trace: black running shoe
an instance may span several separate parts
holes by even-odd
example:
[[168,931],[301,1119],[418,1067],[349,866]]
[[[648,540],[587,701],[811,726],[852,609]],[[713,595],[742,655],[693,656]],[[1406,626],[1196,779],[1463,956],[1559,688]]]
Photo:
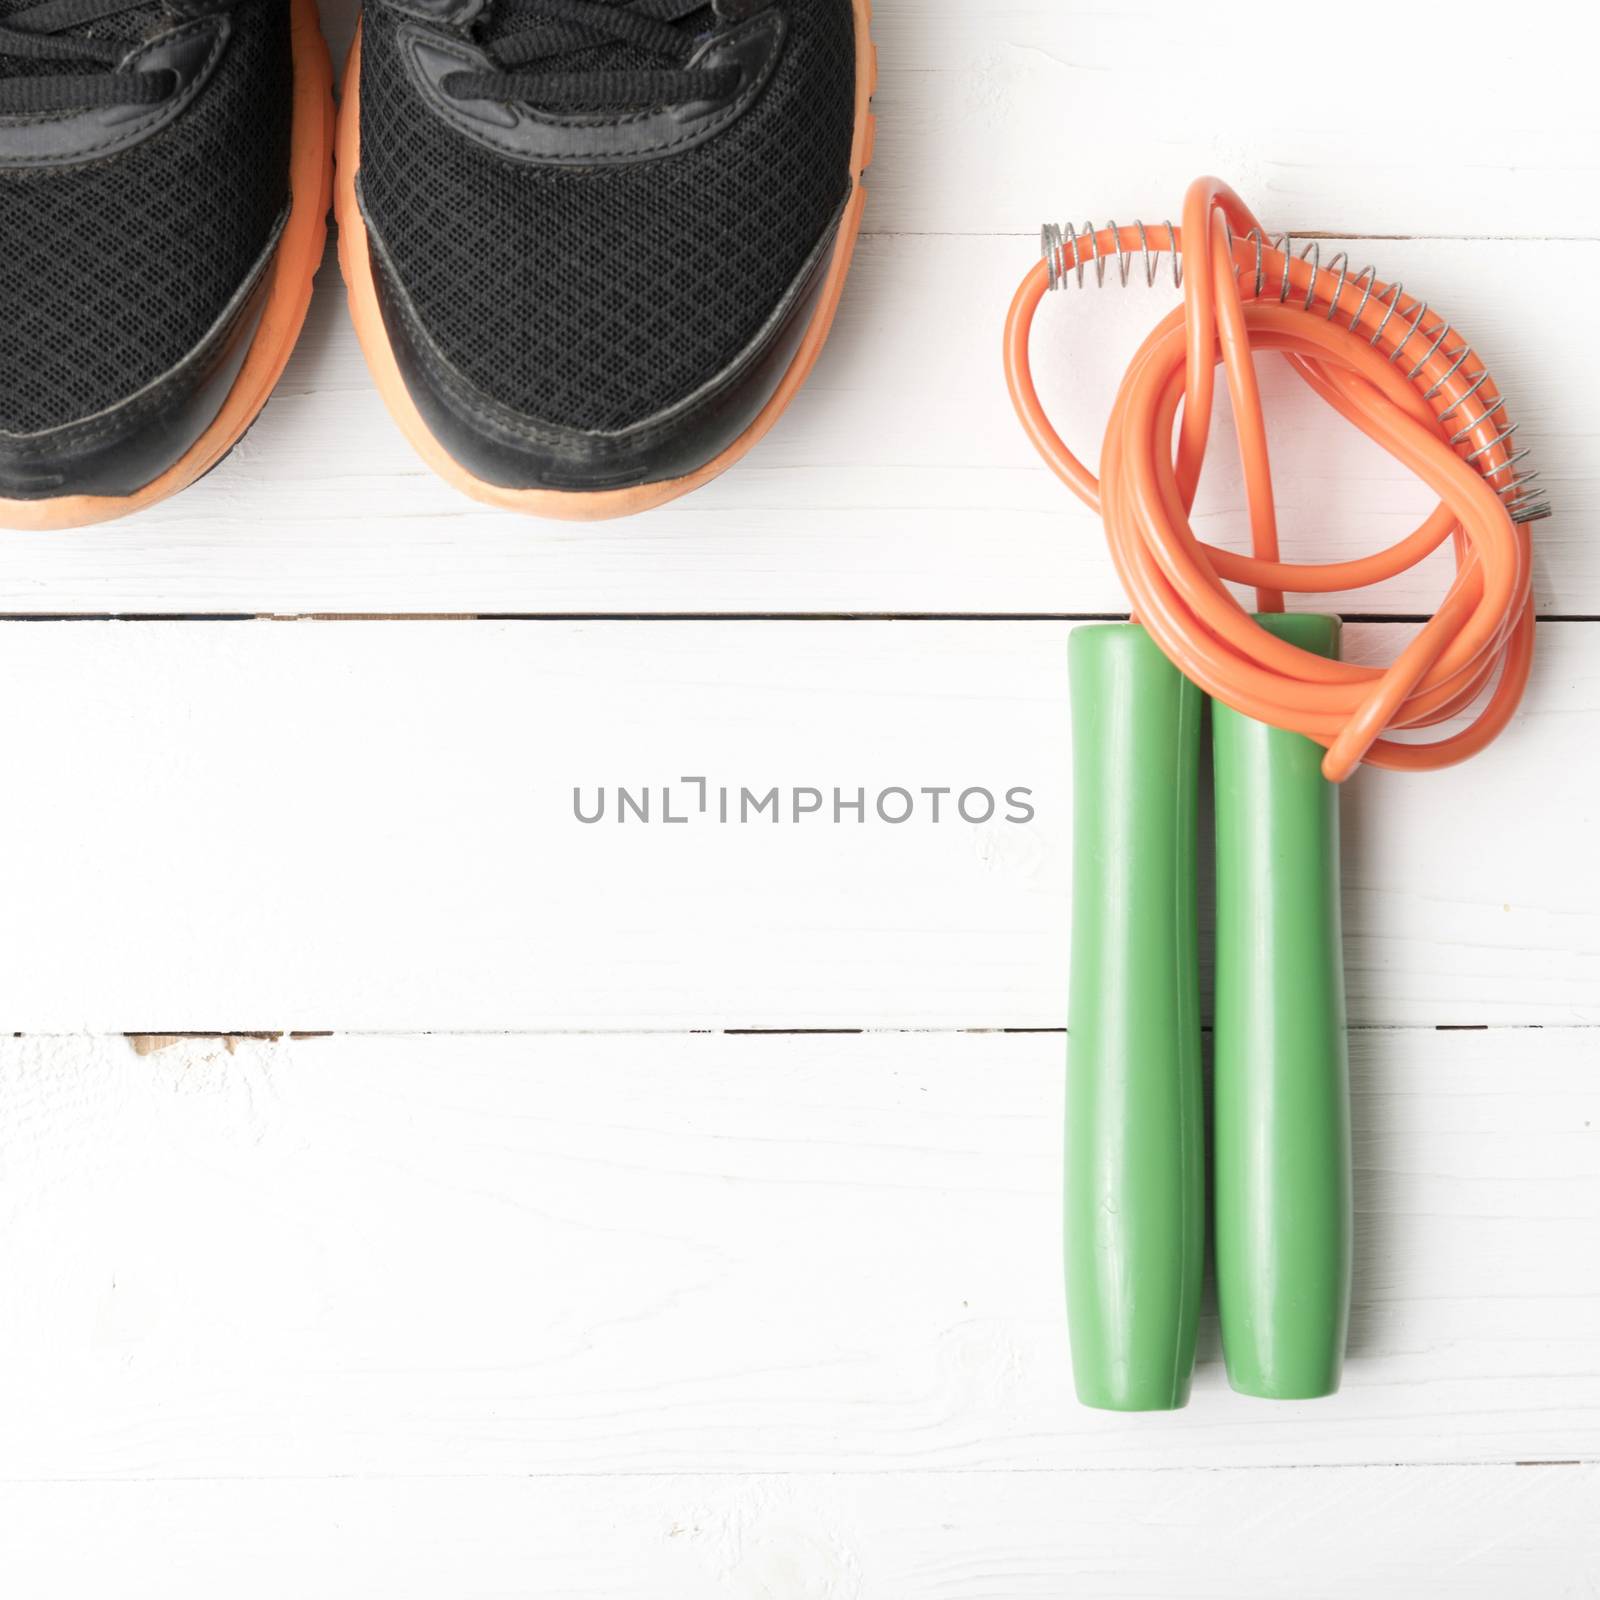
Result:
[[367,0],[340,113],[336,208],[351,309],[369,364],[397,421],[432,468],[477,499],[543,515],[612,516],[655,506],[703,483],[739,458],[773,423],[810,371],[833,319],[858,231],[873,130],[869,106],[875,75],[868,0]]
[[0,0],[0,525],[43,529],[98,521],[140,508],[187,485],[222,458],[264,404],[300,329],[322,249],[331,184],[331,75],[312,0]]

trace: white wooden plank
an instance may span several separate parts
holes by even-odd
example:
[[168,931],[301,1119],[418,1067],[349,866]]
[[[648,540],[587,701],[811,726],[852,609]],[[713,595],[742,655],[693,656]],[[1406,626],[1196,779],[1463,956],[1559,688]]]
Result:
[[[21,623],[0,628],[0,740],[8,755],[0,833],[9,843],[0,911],[0,1023],[16,1030],[673,1028],[719,1026],[1059,1026],[1064,1022],[1071,851],[1064,623],[298,623]],[[1600,680],[1589,626],[1549,624],[1526,711],[1503,741],[1469,765],[1428,777],[1364,773],[1346,790],[1345,904],[1352,1018],[1369,1024],[1600,1021],[1600,916],[1583,850],[1594,835]],[[833,820],[832,790],[875,797],[894,786],[1032,790],[1033,822],[969,825],[924,797],[909,825]],[[785,821],[718,822],[719,787],[784,792]],[[676,816],[695,804],[694,774],[711,785],[710,812],[681,827],[661,824],[661,787],[674,788]],[[617,823],[616,786],[653,789],[656,823]],[[1352,628],[1353,652],[1394,650],[1398,628]],[[590,809],[602,784],[613,797],[604,826],[574,820],[574,787]],[[792,821],[795,789],[820,790],[827,817]]]
[[[1037,248],[1021,237],[867,239],[832,343],[807,389],[760,451],[705,491],[640,518],[586,527],[517,518],[475,505],[426,472],[387,418],[357,350],[336,272],[325,267],[306,334],[272,403],[234,456],[186,495],[128,521],[69,534],[8,534],[0,540],[0,612],[761,613],[1099,613],[1124,609],[1099,522],[1054,480],[1022,437],[1005,394],[997,344],[1005,306]],[[1600,553],[1587,531],[1600,509],[1600,453],[1591,416],[1573,402],[1588,391],[1600,335],[1600,298],[1563,289],[1600,279],[1600,244],[1378,241],[1349,247],[1449,309],[1494,366],[1561,513],[1537,528],[1539,604],[1549,613],[1600,613]],[[1416,485],[1273,362],[1264,366],[1287,551],[1318,559],[1351,556],[1401,538],[1428,507]],[[1061,427],[1092,461],[1125,362],[1175,296],[1163,288],[1064,295],[1042,313],[1036,348],[1042,384]],[[1225,541],[1243,534],[1242,492],[1221,425],[1200,509],[1207,534]],[[1331,598],[1333,609],[1414,614],[1435,608],[1448,578],[1438,564],[1368,594]]]
[[[1219,173],[1279,227],[1370,233],[1589,236],[1600,230],[1600,125],[1586,68],[1598,41],[1594,17],[1569,6],[1530,4],[1508,29],[1504,11],[1480,0],[1452,6],[1446,26],[1436,9],[1408,0],[1337,30],[1314,12],[1263,14],[1244,0],[1195,5],[1182,0],[1124,0],[1088,7],[1033,0],[975,6],[956,0],[876,0],[882,70],[872,226],[921,231],[1004,231],[1062,215],[1160,218],[1179,207],[1186,184],[1199,173]],[[1426,65],[1404,81],[1385,66],[1383,39],[1426,38]],[[1450,108],[1495,107],[1494,132],[1482,140],[1444,135]]]
[[336,1038],[279,1043],[190,1041],[140,1057],[122,1039],[25,1039],[0,1042],[0,1280],[26,1289],[0,1302],[0,1480],[529,1476],[567,1474],[1002,1472],[1269,1464],[1595,1460],[1600,1453],[1600,1100],[1595,1030],[1363,1031],[1352,1035],[1358,1227],[1351,1357],[1344,1392],[1329,1401],[1277,1406],[1228,1392],[1208,1311],[1194,1398],[1185,1412],[1136,1418],[1082,1410],[1071,1397],[1058,1251],[1062,1042],[1059,1036],[971,1035]]
[[405,1600],[556,1593],[569,1600],[706,1600],[709,1596],[826,1600],[1048,1600],[1075,1593],[1138,1600],[1179,1594],[1199,1600],[1280,1600],[1288,1585],[1303,1600],[1342,1600],[1354,1592],[1380,1600],[1509,1600],[1590,1595],[1599,1575],[1600,1471],[1469,1467],[1269,1471],[885,1475],[870,1477],[537,1478],[532,1480],[318,1481],[0,1485],[0,1513],[12,1526],[0,1567],[13,1592],[206,1600],[222,1591],[241,1600],[278,1600],[288,1592]]

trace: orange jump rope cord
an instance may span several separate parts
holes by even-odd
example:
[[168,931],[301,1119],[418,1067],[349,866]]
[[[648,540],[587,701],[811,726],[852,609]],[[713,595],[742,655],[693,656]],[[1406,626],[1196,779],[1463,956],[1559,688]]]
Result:
[[[1051,264],[1041,261],[1022,282],[1007,319],[1004,358],[1013,404],[1041,456],[1079,497],[1102,515],[1114,564],[1137,617],[1166,655],[1209,695],[1258,720],[1305,734],[1325,747],[1324,774],[1340,782],[1360,764],[1421,771],[1463,761],[1496,738],[1521,700],[1531,666],[1534,626],[1529,535],[1513,518],[1501,493],[1516,480],[1503,401],[1486,370],[1445,324],[1427,325],[1427,306],[1366,274],[1335,273],[1262,243],[1260,226],[1236,194],[1218,179],[1200,178],[1187,191],[1181,229],[1112,228],[1075,238],[1064,271],[1171,250],[1182,256],[1184,300],[1144,341],[1122,380],[1106,432],[1098,481],[1058,436],[1038,399],[1029,364],[1029,338],[1035,313],[1052,280]],[[1265,424],[1252,359],[1253,349],[1277,350],[1323,400],[1407,466],[1440,497],[1436,509],[1407,537],[1377,554],[1341,563],[1301,564],[1280,561]],[[1323,593],[1375,584],[1414,565],[1451,538],[1457,574],[1438,610],[1387,669],[1330,661],[1278,639],[1257,624],[1224,584],[1253,585],[1260,611],[1281,610],[1283,592]],[[1188,520],[1207,444],[1218,361],[1224,369],[1240,445],[1254,548],[1248,557],[1198,540]],[[1434,726],[1466,711],[1493,685],[1487,700],[1467,728],[1429,742],[1404,742],[1386,735]]]

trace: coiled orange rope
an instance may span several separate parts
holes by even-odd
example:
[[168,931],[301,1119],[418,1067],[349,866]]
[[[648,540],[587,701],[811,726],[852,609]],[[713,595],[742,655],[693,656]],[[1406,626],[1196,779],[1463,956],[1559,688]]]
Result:
[[[1529,535],[1504,498],[1517,481],[1502,398],[1483,366],[1422,303],[1366,274],[1334,273],[1266,244],[1260,226],[1236,194],[1218,179],[1200,178],[1187,191],[1181,229],[1113,228],[1075,238],[1065,268],[1144,256],[1168,249],[1182,255],[1184,300],[1144,341],[1121,383],[1105,435],[1098,481],[1060,439],[1039,402],[1029,364],[1029,331],[1054,269],[1043,261],[1023,280],[1007,319],[1004,357],[1014,405],[1035,446],[1061,479],[1103,518],[1113,560],[1136,616],[1166,655],[1206,693],[1259,720],[1307,735],[1325,747],[1324,774],[1340,782],[1360,763],[1409,771],[1439,768],[1470,757],[1498,735],[1520,702],[1531,666],[1534,626]],[[1250,352],[1275,349],[1328,404],[1407,466],[1439,496],[1439,505],[1415,531],[1382,552],[1347,562],[1303,564],[1280,561],[1264,418]],[[1224,585],[1253,585],[1260,611],[1281,610],[1283,592],[1322,593],[1374,584],[1414,566],[1448,539],[1454,541],[1457,574],[1439,609],[1386,669],[1331,661],[1278,639],[1259,626]],[[1244,556],[1197,540],[1188,520],[1207,444],[1218,360],[1223,366],[1240,443],[1254,552]],[[1469,726],[1426,743],[1395,740],[1391,733],[1433,727],[1466,711],[1493,687]]]

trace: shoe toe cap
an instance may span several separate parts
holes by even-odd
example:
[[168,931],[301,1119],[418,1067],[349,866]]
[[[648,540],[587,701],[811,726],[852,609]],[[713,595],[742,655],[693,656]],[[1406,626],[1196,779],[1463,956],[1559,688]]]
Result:
[[0,500],[47,501],[71,496],[126,497],[136,494],[180,461],[218,415],[249,350],[268,299],[274,250],[270,248],[221,314],[180,361],[153,380],[90,413],[35,428],[10,430],[0,423]]
[[731,358],[692,389],[626,427],[603,429],[576,425],[558,416],[536,416],[507,403],[464,375],[428,333],[377,239],[370,239],[373,279],[385,334],[412,402],[439,445],[470,476],[499,489],[601,494],[684,478],[714,462],[753,426],[778,389],[818,310],[840,228],[836,218],[788,289],[751,339]]

